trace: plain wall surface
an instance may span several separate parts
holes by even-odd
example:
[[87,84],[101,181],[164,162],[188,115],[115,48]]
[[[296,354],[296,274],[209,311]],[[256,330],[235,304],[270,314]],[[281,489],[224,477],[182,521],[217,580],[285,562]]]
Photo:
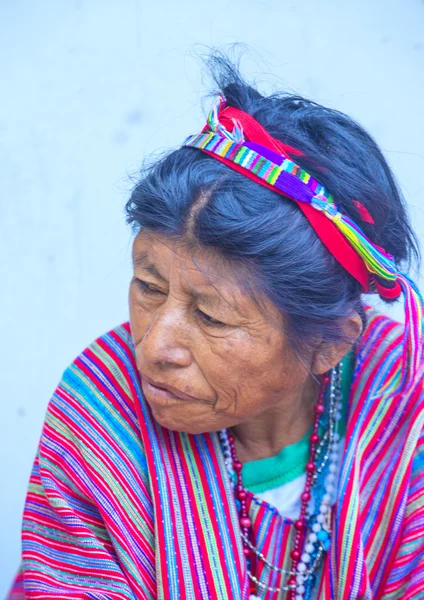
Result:
[[21,515],[27,483],[48,401],[65,367],[94,338],[127,318],[127,292],[131,235],[124,221],[123,207],[132,185],[131,179],[144,157],[154,151],[178,146],[187,135],[198,132],[204,120],[200,99],[208,88],[201,83],[199,62],[191,52],[196,44],[219,45],[241,41],[252,47],[243,72],[275,87],[285,86],[351,114],[370,130],[382,147],[399,180],[420,238],[424,238],[424,3],[418,0],[302,0],[215,0],[214,4],[192,0],[154,2],[131,0],[39,0],[0,1],[0,55],[3,89],[0,98],[0,176],[1,388],[0,479],[3,483],[0,501],[0,597],[4,597],[19,563]]

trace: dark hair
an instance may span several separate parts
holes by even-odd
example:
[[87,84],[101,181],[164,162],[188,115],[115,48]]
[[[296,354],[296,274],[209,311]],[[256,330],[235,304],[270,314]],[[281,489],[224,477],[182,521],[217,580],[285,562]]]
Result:
[[[316,340],[338,341],[344,338],[342,326],[345,317],[356,311],[363,315],[360,284],[343,269],[323,245],[295,203],[252,181],[196,149],[181,148],[172,152],[145,170],[126,207],[128,221],[136,230],[145,229],[183,239],[190,238],[203,248],[214,250],[225,259],[246,265],[254,275],[255,287],[267,296],[283,314],[286,333],[297,351],[314,344]],[[213,55],[209,61],[214,79],[227,104],[249,113],[273,136],[304,153],[295,160],[324,185],[336,199],[342,211],[354,220],[371,240],[392,254],[398,266],[420,256],[417,243],[409,223],[403,200],[391,171],[377,144],[361,126],[346,115],[297,95],[278,93],[265,97],[243,80],[237,68],[222,55]],[[375,224],[364,222],[354,203],[354,199],[360,201],[373,217]]]

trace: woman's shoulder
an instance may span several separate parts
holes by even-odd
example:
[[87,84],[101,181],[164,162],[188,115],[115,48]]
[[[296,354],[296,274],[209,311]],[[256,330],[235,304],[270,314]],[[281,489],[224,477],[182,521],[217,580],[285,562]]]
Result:
[[419,436],[424,422],[424,364],[419,368],[411,382],[404,377],[408,366],[408,355],[404,340],[405,332],[404,325],[370,307],[366,307],[367,325],[356,351],[356,363],[350,397],[350,416],[357,431],[362,427],[368,436],[373,426],[379,433],[375,438],[381,437],[380,424],[384,424],[387,432],[390,423],[390,429],[399,431],[403,428],[403,439],[407,438],[406,432],[413,431],[415,439]]
[[[129,325],[124,324],[99,337],[82,352],[65,371],[49,403],[32,476],[29,496],[31,503],[34,495],[47,496],[49,505],[59,512],[64,511],[68,517],[75,512],[78,516],[75,521],[101,537],[102,541],[108,537],[104,527],[119,528],[122,523],[121,516],[128,510],[140,524],[151,509],[150,486],[145,451],[141,438],[135,403],[141,399],[140,385],[137,375]],[[135,506],[128,507],[133,501]]]
[[[366,322],[366,327],[356,349],[356,375],[369,381],[371,386],[369,390],[375,393],[380,389],[400,389],[399,384],[403,373],[408,365],[409,357],[408,348],[405,342],[405,325],[369,306],[365,306]],[[422,375],[424,368],[424,363],[417,369],[413,387],[416,389],[422,386],[423,380]]]
[[139,380],[136,367],[134,350],[129,323],[124,323],[107,332],[96,339],[76,358],[64,373],[64,380],[72,380],[73,385],[79,385],[83,384],[91,389],[93,385],[101,391],[107,400],[113,404],[121,395],[132,401],[139,391]]
[[51,399],[47,413],[46,424],[59,429],[66,426],[74,440],[79,440],[84,444],[91,439],[102,440],[106,443],[135,448],[140,445],[139,425],[137,416],[136,403],[142,400],[141,387],[137,372],[129,323],[124,323],[98,338],[84,350],[66,369]]
[[368,305],[364,306],[366,319],[366,323],[364,331],[359,344],[359,349],[361,353],[375,357],[383,356],[391,348],[396,347],[400,348],[402,344],[403,340],[404,325],[396,320]]
[[82,351],[65,371],[62,380],[71,390],[77,392],[82,390],[90,395],[95,395],[109,407],[117,403],[121,406],[123,397],[131,404],[134,399],[134,395],[139,391],[139,386],[133,346],[129,324],[124,323],[97,338],[87,347]]

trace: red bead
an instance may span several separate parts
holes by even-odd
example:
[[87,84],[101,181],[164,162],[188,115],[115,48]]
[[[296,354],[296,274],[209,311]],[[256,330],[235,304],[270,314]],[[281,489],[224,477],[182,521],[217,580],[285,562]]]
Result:
[[250,528],[251,526],[251,520],[247,517],[242,517],[240,520],[240,524],[242,528]]
[[244,547],[243,550],[244,555],[247,557],[250,555],[250,549],[248,547]]
[[243,501],[245,500],[247,496],[246,492],[243,488],[241,489],[237,489],[237,496],[239,499],[239,500]]
[[288,580],[288,582],[287,582],[289,586],[295,586],[296,584],[296,578],[293,576],[291,576]]
[[318,403],[315,407],[315,412],[320,415],[324,413],[325,409],[325,408],[324,404],[320,403]]
[[304,525],[303,521],[299,519],[300,520],[295,521],[294,525],[295,529],[299,531],[303,530],[304,526]]
[[311,496],[309,492],[305,491],[301,494],[301,498],[302,502],[308,502],[310,500]]
[[234,437],[232,435],[228,435],[228,442],[231,444],[235,443],[234,442]]
[[297,550],[293,550],[290,554],[291,558],[294,560],[298,561],[300,559],[301,555],[301,553]]
[[310,442],[313,444],[317,444],[319,441],[319,435],[317,433],[313,433],[310,437]]
[[306,471],[310,473],[313,473],[315,470],[315,464],[312,462],[308,462],[306,466]]
[[242,463],[240,461],[236,460],[233,464],[233,467],[236,472],[240,472],[242,469]]

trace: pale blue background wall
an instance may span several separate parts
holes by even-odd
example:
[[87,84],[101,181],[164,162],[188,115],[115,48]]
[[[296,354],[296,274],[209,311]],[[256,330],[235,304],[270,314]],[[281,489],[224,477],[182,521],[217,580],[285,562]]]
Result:
[[212,4],[197,0],[163,1],[125,0],[0,0],[0,52],[2,92],[0,96],[0,297],[1,370],[0,503],[0,598],[4,595],[19,560],[19,530],[26,485],[47,401],[65,366],[94,337],[127,318],[126,293],[129,270],[130,234],[124,223],[123,206],[131,186],[129,175],[135,172],[146,153],[176,145],[201,126],[203,119],[198,100],[203,92],[198,63],[189,53],[194,44],[225,44],[236,41],[246,42],[261,58],[260,62],[245,61],[248,72],[272,72],[293,89],[354,115],[373,133],[386,153],[402,185],[421,239],[424,233],[424,3],[418,0],[215,0]]

